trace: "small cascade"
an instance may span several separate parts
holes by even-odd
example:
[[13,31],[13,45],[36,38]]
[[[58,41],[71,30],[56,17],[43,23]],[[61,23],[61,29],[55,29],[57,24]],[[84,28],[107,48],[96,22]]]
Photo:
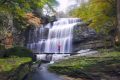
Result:
[[69,55],[71,54],[37,54],[36,57],[37,60],[49,61],[53,61],[54,62],[60,60],[65,59],[71,56]]
[[42,26],[41,27],[33,29],[32,28],[29,32],[29,38],[28,36],[29,40],[27,46],[27,48],[31,50],[35,53],[43,53],[44,51],[45,46],[43,45],[45,45],[45,41],[47,37],[44,35],[48,34],[45,32],[49,32],[47,30],[49,29],[47,29]]
[[58,20],[54,22],[52,26],[49,24],[45,26],[42,26],[38,28],[33,29],[29,31],[29,40],[27,46],[27,48],[31,49],[34,53],[71,53],[72,51],[72,46],[73,32],[74,26],[79,22],[80,22],[82,21],[78,18],[62,18],[58,19]]

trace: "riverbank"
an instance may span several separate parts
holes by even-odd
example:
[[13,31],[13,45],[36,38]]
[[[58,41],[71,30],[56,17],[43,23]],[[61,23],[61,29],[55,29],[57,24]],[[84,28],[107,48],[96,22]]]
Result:
[[1,54],[2,54],[4,55],[0,57],[0,80],[22,80],[25,75],[30,72],[31,69],[30,65],[31,66],[32,59],[30,55],[31,53],[32,52],[24,48],[16,47],[18,48],[13,48],[6,50],[5,49],[3,53],[0,53]]
[[65,80],[102,80],[100,79],[109,80],[119,80],[120,78],[120,52],[112,51],[110,52],[103,52],[92,56],[86,57],[76,57],[65,60],[59,61],[61,62],[57,62],[54,64],[50,65],[49,70],[52,72],[54,72],[58,74],[65,75]]
[[0,57],[0,80],[9,80],[7,79],[12,80],[22,80],[23,77],[28,73],[30,68],[29,67],[30,61],[31,63],[31,58],[24,58],[16,57],[13,57],[9,58],[5,59],[7,58],[4,59],[4,58],[1,59]]

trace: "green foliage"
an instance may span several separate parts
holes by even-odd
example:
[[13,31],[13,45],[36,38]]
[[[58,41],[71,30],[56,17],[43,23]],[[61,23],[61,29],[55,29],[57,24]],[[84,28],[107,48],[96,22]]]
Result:
[[0,7],[2,7],[2,9],[4,5],[6,7],[3,8],[8,9],[10,10],[8,11],[11,11],[14,15],[19,14],[17,15],[23,16],[25,12],[29,12],[36,8],[43,8],[44,5],[48,3],[52,5],[50,6],[57,4],[57,1],[55,0],[8,0],[10,1],[6,0],[1,0],[0,3],[1,4]]
[[81,6],[70,11],[70,15],[74,17],[78,17],[84,20],[84,21],[91,20],[93,21],[91,25],[90,26],[94,28],[94,30],[95,28],[97,32],[102,31],[103,33],[107,33],[116,26],[116,0],[90,0],[89,2],[81,5]]
[[[3,25],[3,20],[5,20],[8,18],[4,18],[6,19],[2,18],[5,16],[3,15],[7,15],[11,14],[13,18],[14,22],[14,27],[18,29],[17,30],[21,31],[25,30],[26,26],[26,20],[24,18],[25,13],[30,12],[34,12],[34,10],[38,8],[42,9],[44,6],[44,5],[49,4],[49,5],[53,10],[52,6],[57,5],[58,5],[57,1],[55,0],[0,0],[0,25],[0,31],[2,31],[1,33],[5,33],[6,32],[2,32],[6,29],[1,29],[2,28],[6,27],[7,26]],[[4,21],[6,22],[8,21]],[[41,12],[42,14],[42,11]]]
[[29,50],[23,47],[13,47],[15,48],[11,48],[7,50],[6,49],[6,54],[10,56],[14,56],[23,57],[32,57],[32,52]]

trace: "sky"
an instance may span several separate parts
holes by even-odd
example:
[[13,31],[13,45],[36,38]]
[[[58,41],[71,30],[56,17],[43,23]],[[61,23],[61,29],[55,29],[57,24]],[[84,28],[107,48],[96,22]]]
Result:
[[[55,6],[55,10],[58,12],[62,12],[66,13],[68,10],[69,6],[74,5],[77,7],[81,2],[85,1],[85,2],[89,0],[78,0],[79,1],[79,3],[77,4],[76,2],[77,0],[57,0],[59,2],[59,6],[56,8]],[[46,9],[49,7],[46,7],[43,9],[44,13],[44,14],[49,15],[53,15],[53,13],[48,13],[47,11],[51,12],[48,10],[50,9]]]
[[58,11],[62,11],[65,12],[67,10],[68,6],[75,4],[75,0],[57,0],[59,3],[60,4],[57,9]]
[[[61,11],[66,12],[67,8],[72,5],[75,5],[76,4],[76,0],[56,0],[58,1],[60,5],[58,6],[57,11]],[[87,2],[89,0],[79,0],[80,2],[83,1]]]

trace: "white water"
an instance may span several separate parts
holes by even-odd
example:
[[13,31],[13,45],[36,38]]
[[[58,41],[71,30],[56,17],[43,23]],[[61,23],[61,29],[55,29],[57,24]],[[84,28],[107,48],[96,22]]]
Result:
[[51,27],[49,31],[48,39],[45,43],[45,53],[68,53],[72,52],[72,42],[73,34],[73,30],[74,26],[78,23],[75,23],[80,19],[72,18],[64,18],[60,19],[58,21],[54,22],[52,29]]
[[49,61],[53,61],[53,62],[57,61],[70,57],[70,54],[38,54],[36,55],[37,57],[36,56],[37,60]]
[[[37,29],[33,30],[35,31],[30,31],[29,38],[29,42],[27,46],[30,49],[34,52],[41,53],[71,53],[72,51],[72,46],[73,32],[74,26],[79,22],[81,22],[81,20],[77,18],[61,18],[60,20],[59,18],[57,22],[56,20],[53,24],[53,26],[50,25],[50,24],[41,28]],[[48,38],[46,39],[44,39],[44,28],[49,28]]]

